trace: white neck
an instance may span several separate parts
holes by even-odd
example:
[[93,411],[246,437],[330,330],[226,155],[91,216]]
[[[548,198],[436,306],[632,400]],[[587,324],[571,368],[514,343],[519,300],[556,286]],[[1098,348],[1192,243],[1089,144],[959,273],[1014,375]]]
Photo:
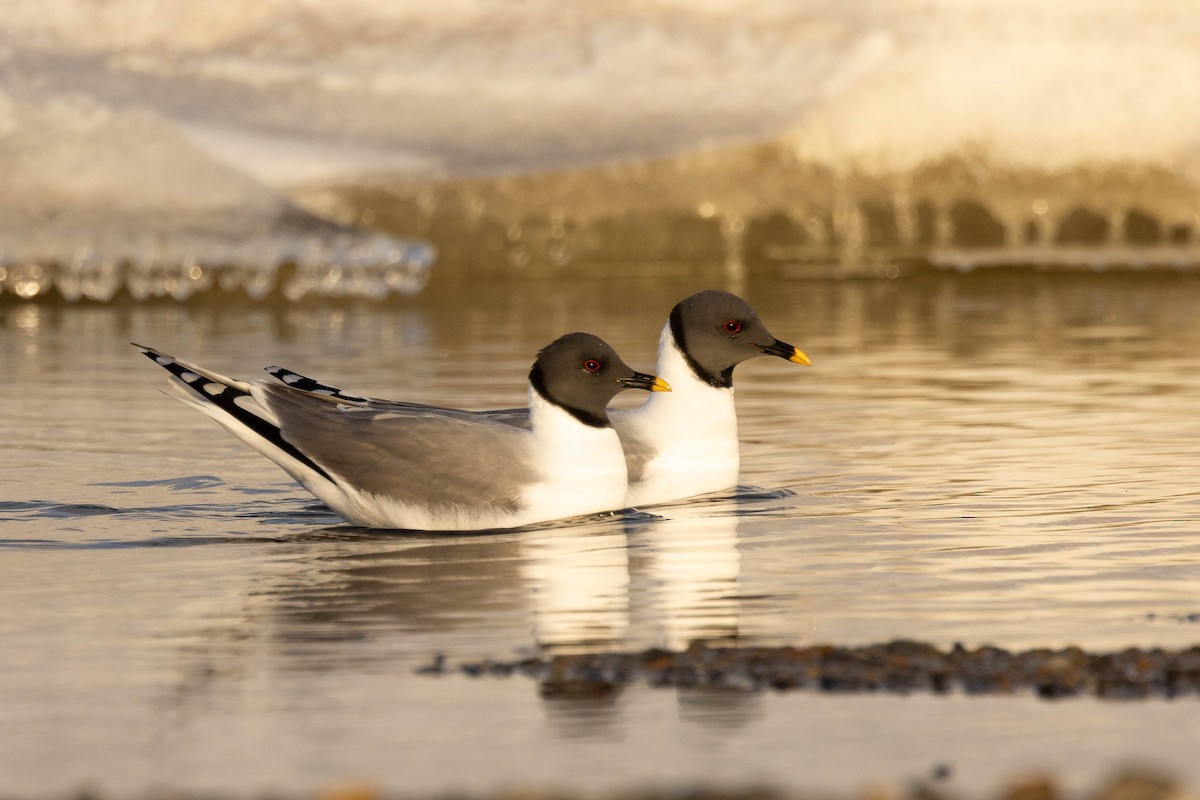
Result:
[[544,508],[552,506],[559,517],[566,517],[622,508],[627,484],[627,475],[624,456],[617,434],[612,427],[598,428],[584,424],[561,407],[548,401],[531,387],[529,393],[530,423],[536,462],[541,472],[541,482],[530,489],[530,499]]
[[660,336],[656,373],[673,387],[670,393],[653,393],[643,406],[642,410],[656,407],[669,410],[674,417],[685,417],[688,409],[695,406],[705,409],[705,414],[712,414],[714,407],[733,409],[733,389],[714,387],[697,377],[678,346],[668,322]]
[[732,388],[716,388],[697,378],[676,343],[668,322],[660,338],[656,373],[671,385],[672,392],[653,393],[643,406],[614,418],[621,436],[643,443],[655,452],[637,484],[630,487],[629,502],[634,505],[657,503],[697,494],[726,489],[735,485],[739,466],[739,453],[736,413]]

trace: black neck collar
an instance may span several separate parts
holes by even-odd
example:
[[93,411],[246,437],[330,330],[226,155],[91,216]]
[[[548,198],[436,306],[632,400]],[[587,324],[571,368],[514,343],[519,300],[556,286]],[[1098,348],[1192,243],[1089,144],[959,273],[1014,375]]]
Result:
[[559,402],[551,398],[547,389],[543,372],[539,366],[535,364],[529,375],[530,384],[535,392],[545,401],[562,409],[584,425],[595,428],[610,428],[611,424],[606,411],[598,415],[586,410]]
[[732,385],[733,366],[718,373],[711,372],[700,365],[688,350],[680,311],[677,306],[671,313],[669,319],[669,325],[676,347],[695,376],[700,381],[715,388],[730,389]]

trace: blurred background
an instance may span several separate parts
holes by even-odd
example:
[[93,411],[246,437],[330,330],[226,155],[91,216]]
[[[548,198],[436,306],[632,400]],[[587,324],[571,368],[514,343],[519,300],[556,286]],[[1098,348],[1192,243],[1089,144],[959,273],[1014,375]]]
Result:
[[23,298],[185,297],[212,289],[297,298],[310,294],[382,295],[419,291],[431,274],[447,282],[484,275],[684,272],[711,266],[731,277],[897,277],[917,269],[1024,265],[1073,269],[1193,269],[1200,259],[1197,225],[1200,130],[1200,16],[1189,3],[885,0],[699,0],[608,0],[566,7],[548,0],[450,0],[433,4],[354,0],[179,0],[11,0],[0,23],[0,292]]
[[[555,696],[523,677],[471,680],[454,669],[468,660],[713,644],[747,647],[921,640],[935,645],[1186,649],[1197,643],[1200,494],[1200,4],[1093,0],[436,0],[4,0],[0,21],[0,487],[0,792],[12,797],[298,796],[360,780],[414,797],[550,786],[596,793],[633,787],[772,786],[810,796],[903,796],[885,787],[922,787],[920,797],[996,797],[1020,773],[1054,774],[1073,793],[1132,763],[1200,787],[1200,719],[1189,701],[916,694],[905,696],[617,688],[606,696]],[[127,345],[136,341],[242,379],[276,363],[357,393],[467,408],[506,408],[526,402],[528,366],[539,347],[573,328],[603,335],[630,364],[650,371],[665,317],[677,301],[703,288],[731,288],[753,303],[772,332],[812,356],[812,369],[756,358],[736,371],[743,487],[715,497],[522,531],[445,536],[351,528],[206,417],[163,397],[164,373]],[[441,654],[449,674],[417,674]]]

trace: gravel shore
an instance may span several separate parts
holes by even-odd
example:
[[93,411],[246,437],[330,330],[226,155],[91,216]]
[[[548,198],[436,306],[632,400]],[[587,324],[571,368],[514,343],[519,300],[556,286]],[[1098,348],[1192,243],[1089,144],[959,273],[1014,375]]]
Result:
[[655,686],[727,688],[741,690],[803,690],[823,692],[960,692],[979,694],[1032,692],[1045,699],[1087,695],[1115,699],[1200,695],[1200,645],[1177,651],[1132,648],[1112,653],[1090,653],[1076,647],[1014,651],[987,646],[972,649],[956,645],[946,651],[921,642],[897,641],[860,647],[821,646],[764,648],[711,647],[699,642],[680,652],[653,649],[642,652],[565,655],[509,661],[486,661],[449,665],[440,656],[418,672],[431,675],[459,672],[473,676],[525,675],[537,679],[543,694],[601,694],[629,683],[642,682]]

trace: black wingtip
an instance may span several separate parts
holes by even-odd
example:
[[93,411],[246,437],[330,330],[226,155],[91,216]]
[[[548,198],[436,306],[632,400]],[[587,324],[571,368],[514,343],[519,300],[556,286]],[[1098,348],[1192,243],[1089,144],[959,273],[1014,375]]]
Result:
[[305,390],[311,390],[311,387],[317,387],[322,386],[315,381],[286,368],[276,365],[272,365],[264,368],[270,375],[286,385]]
[[174,357],[170,356],[155,348],[143,345],[133,342],[129,342],[130,345],[138,349],[142,353],[150,357],[164,357],[173,359]]
[[175,358],[153,348],[130,342],[131,345],[137,348],[144,355],[159,365],[171,371],[171,366],[177,364]]
[[369,398],[350,394],[343,391],[282,367],[273,365],[265,368],[267,372],[286,386],[313,394],[352,403],[365,403],[372,402]]
[[[252,397],[248,392],[210,376],[202,370],[198,373],[191,370],[198,368],[148,347],[129,342],[149,358],[164,368],[176,379],[177,383],[188,389],[200,399],[200,404],[208,404],[220,409],[237,422],[310,469],[323,478],[333,483],[333,478],[323,468],[284,439],[280,430],[273,422],[238,404],[239,397]],[[220,384],[220,390],[211,391],[206,387]]]

